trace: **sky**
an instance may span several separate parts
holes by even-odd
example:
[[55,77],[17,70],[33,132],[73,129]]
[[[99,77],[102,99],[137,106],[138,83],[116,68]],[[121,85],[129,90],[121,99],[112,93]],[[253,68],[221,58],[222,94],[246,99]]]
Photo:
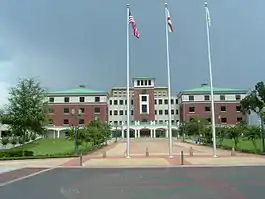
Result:
[[[131,4],[131,11],[137,22],[141,37],[138,41],[130,35],[130,69],[131,77],[140,76],[148,76],[155,77],[158,86],[167,86],[164,1],[160,0],[124,0],[107,1],[99,0],[95,1],[81,0],[0,0],[0,104],[5,103],[9,88],[15,85],[18,79],[22,77],[36,77],[41,80],[42,86],[51,90],[70,89],[84,83],[90,89],[107,91],[114,86],[126,86],[126,3]],[[240,88],[247,89],[253,87],[256,82],[264,80],[265,50],[264,0],[218,0],[208,0],[212,23],[210,32],[211,36],[213,78],[215,87]],[[169,35],[169,41],[172,93],[197,87],[202,83],[209,82],[204,4],[204,0],[167,0],[175,32]]]

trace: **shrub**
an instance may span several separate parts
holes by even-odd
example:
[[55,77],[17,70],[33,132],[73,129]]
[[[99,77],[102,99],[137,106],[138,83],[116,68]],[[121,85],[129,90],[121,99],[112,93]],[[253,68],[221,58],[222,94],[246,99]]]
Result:
[[26,151],[21,150],[9,149],[7,150],[1,150],[0,153],[0,158],[7,157],[14,157],[29,156],[34,156],[34,152],[32,151],[24,150]]

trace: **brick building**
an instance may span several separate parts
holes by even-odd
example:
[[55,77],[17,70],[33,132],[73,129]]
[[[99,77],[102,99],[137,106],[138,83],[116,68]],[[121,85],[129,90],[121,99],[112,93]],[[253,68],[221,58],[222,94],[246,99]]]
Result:
[[[248,90],[238,89],[218,88],[214,88],[214,97],[215,105],[214,103],[215,111],[215,119],[217,124],[236,124],[236,123],[247,119],[245,115],[240,112],[240,102],[247,94]],[[185,90],[178,93],[178,97],[180,105],[180,121],[188,121],[192,118],[197,117],[201,117],[206,118],[211,123],[211,105],[210,86],[206,84],[202,84],[199,88],[189,89],[191,90]]]

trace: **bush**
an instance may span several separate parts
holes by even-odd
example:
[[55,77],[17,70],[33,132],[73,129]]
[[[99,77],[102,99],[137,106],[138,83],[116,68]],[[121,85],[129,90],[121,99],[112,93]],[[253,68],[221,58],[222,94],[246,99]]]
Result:
[[34,156],[34,152],[33,151],[23,150],[25,151],[21,150],[18,150],[11,149],[7,150],[1,150],[0,153],[0,158],[11,157],[15,157],[30,156]]

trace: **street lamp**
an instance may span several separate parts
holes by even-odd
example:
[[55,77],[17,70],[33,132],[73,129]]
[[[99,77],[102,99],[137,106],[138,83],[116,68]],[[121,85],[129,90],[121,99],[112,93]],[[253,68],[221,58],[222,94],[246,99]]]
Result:
[[81,111],[80,109],[76,112],[75,108],[74,110],[73,108],[71,111],[72,116],[76,117],[75,118],[75,122],[73,123],[75,139],[74,140],[74,151],[77,156],[78,152],[78,128],[79,124],[78,126],[79,121],[78,121],[80,113],[81,115]]
[[264,106],[261,110],[258,106],[255,110],[258,115],[260,119],[261,136],[261,148],[262,146],[261,151],[263,154],[265,151],[265,147],[264,132],[264,119],[262,113],[263,112],[265,111],[265,107]]

